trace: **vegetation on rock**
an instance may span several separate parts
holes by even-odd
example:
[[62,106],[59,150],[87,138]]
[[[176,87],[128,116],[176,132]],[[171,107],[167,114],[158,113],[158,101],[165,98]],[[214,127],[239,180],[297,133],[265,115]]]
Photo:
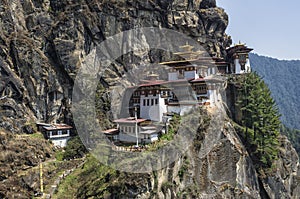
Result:
[[238,88],[239,94],[237,105],[240,109],[241,115],[240,122],[239,120],[240,125],[244,126],[244,138],[247,148],[250,153],[257,161],[255,161],[257,167],[268,168],[272,167],[272,162],[277,158],[278,146],[278,138],[280,126],[280,115],[277,108],[275,102],[271,96],[271,92],[267,86],[261,78],[255,73],[249,73],[241,76],[240,81],[240,87]]
[[79,136],[75,136],[77,137],[72,137],[68,142],[62,157],[63,160],[68,160],[72,159],[79,158],[83,157],[88,151],[87,150],[81,141]]
[[168,131],[159,138],[162,140],[166,140],[168,141],[173,140],[174,135],[177,133],[180,123],[180,119],[181,121],[180,115],[176,114],[174,114],[171,121],[170,122],[169,126],[168,127]]
[[284,125],[281,130],[281,133],[287,136],[297,151],[300,156],[300,131],[296,129],[300,129],[300,125],[299,123],[300,117],[299,113],[300,109],[299,99],[300,87],[298,83],[299,82],[300,66],[300,60],[280,60],[255,54],[250,54],[250,58],[252,67],[264,80],[271,90],[272,96],[278,105],[279,110],[281,114],[281,120]]
[[124,173],[117,171],[107,166],[102,164],[94,157],[88,155],[85,164],[80,168],[76,169],[73,173],[66,177],[64,181],[60,186],[59,190],[54,198],[105,198],[133,198],[134,193],[128,192],[129,187],[133,190],[138,190],[139,186],[146,187],[149,182],[147,182],[148,175],[143,176],[143,175]]

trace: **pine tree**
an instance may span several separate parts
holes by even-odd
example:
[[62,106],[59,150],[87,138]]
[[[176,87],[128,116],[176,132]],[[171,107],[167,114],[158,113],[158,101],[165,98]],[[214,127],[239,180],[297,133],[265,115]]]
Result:
[[278,143],[277,138],[279,134],[280,124],[280,116],[277,108],[275,102],[271,96],[271,93],[269,89],[262,79],[255,73],[249,73],[251,74],[246,74],[241,77],[241,86],[239,89],[239,99],[237,104],[242,114],[241,125],[245,127],[245,140],[248,147],[251,146],[249,149],[250,153],[256,157],[259,161],[259,166],[266,167],[272,166],[272,162],[277,156],[277,149]]

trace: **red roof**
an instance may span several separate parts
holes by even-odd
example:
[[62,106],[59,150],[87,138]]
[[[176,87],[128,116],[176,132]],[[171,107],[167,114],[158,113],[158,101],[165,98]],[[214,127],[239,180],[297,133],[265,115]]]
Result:
[[142,118],[135,120],[135,118],[133,117],[129,117],[131,118],[123,118],[115,120],[114,121],[114,122],[119,123],[136,123],[134,122],[140,123],[145,121],[148,119],[142,119]]
[[107,129],[109,130],[101,131],[105,134],[113,134],[111,135],[118,133],[118,129]]
[[168,81],[160,80],[148,81],[147,83],[136,85],[138,86],[129,87],[131,88],[142,87],[153,86],[158,85],[162,85],[172,83],[174,83],[187,82],[187,84],[189,80],[193,80],[191,79],[180,79],[176,80]]
[[43,128],[48,131],[53,130],[59,130],[72,129],[72,127],[66,124],[51,124],[49,125],[43,125]]
[[198,78],[196,79],[195,79],[189,82],[204,82],[205,81],[204,78]]
[[228,65],[228,63],[226,62],[216,62],[216,65]]
[[166,80],[141,80],[141,82],[149,83],[158,82],[164,82]]
[[150,86],[159,85],[166,83],[167,82],[163,80],[157,81],[158,80],[154,81],[150,81],[144,84],[137,85],[140,87]]

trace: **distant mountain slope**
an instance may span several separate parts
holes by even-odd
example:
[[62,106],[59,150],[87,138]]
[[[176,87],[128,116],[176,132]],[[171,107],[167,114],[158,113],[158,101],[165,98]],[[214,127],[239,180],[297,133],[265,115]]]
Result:
[[281,118],[284,124],[289,127],[292,128],[300,129],[300,66],[300,60],[291,61],[281,60],[276,59],[255,54],[250,54],[251,65],[254,71],[257,71],[259,75],[263,78],[268,85],[272,92],[273,97],[277,103],[282,116]]

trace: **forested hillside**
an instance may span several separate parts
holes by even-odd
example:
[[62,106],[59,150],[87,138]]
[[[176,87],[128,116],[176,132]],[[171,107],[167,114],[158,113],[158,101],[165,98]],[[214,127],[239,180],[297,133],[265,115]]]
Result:
[[296,129],[300,129],[300,113],[299,115],[300,107],[299,99],[300,93],[300,60],[286,61],[288,60],[280,60],[255,54],[250,54],[251,64],[252,68],[261,76],[268,85],[277,104],[281,115],[281,119],[285,127],[282,126],[281,133],[286,135],[292,143],[299,155],[300,153],[300,131]]
[[300,60],[292,61],[280,60],[255,54],[250,55],[251,64],[252,68],[261,76],[268,85],[272,92],[272,95],[278,105],[281,115],[282,113],[281,120],[287,127],[295,129],[300,129],[300,105],[299,101],[300,93]]

